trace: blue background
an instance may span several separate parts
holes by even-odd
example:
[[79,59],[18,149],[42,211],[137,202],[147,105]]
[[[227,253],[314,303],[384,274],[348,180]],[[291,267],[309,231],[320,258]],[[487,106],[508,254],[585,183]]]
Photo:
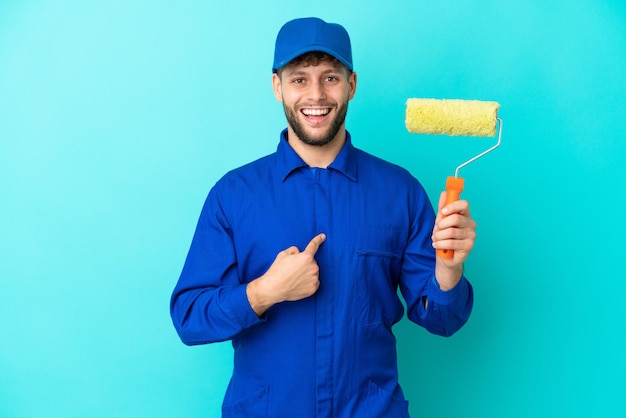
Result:
[[232,351],[228,343],[190,348],[179,342],[169,319],[168,298],[180,272],[202,203],[210,187],[225,171],[274,151],[284,121],[282,109],[271,93],[270,74],[274,36],[287,19],[312,15],[343,24],[351,34],[358,87],[346,121],[358,147],[406,167],[421,180],[434,200],[458,163],[491,145],[490,140],[413,135],[404,128],[405,99],[412,97],[499,100],[504,124],[503,146],[462,171],[480,237],[465,269],[476,290],[475,311],[466,327],[449,340],[434,336],[404,320],[397,327],[402,382],[414,417],[626,417],[623,377],[626,371],[624,250],[626,94],[626,7],[622,1],[408,1],[227,2],[114,0],[104,1],[1,0],[0,13],[0,417],[217,417],[231,369]]

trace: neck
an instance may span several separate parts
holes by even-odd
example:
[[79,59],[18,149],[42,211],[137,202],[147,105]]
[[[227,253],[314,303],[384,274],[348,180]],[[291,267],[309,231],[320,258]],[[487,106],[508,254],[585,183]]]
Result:
[[311,167],[326,168],[334,161],[344,145],[346,141],[346,133],[345,129],[341,129],[337,134],[332,141],[322,146],[310,145],[303,142],[299,139],[290,127],[288,127],[288,141],[293,150],[300,156],[305,163]]

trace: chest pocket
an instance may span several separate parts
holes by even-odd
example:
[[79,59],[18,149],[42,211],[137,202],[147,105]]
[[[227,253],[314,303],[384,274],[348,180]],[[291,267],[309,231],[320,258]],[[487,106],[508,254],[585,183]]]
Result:
[[397,293],[398,284],[400,279],[404,244],[406,240],[406,235],[401,229],[383,227],[377,228],[368,227],[361,230],[359,236],[359,240],[356,245],[357,271],[355,307],[358,321],[361,325],[384,324],[389,327],[400,319],[403,313],[403,308]]

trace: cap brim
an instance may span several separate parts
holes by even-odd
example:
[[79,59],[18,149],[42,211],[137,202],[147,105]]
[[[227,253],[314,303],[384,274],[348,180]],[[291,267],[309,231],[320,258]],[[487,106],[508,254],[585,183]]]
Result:
[[326,53],[332,56],[338,60],[351,71],[353,70],[352,66],[348,61],[335,51],[325,46],[321,45],[308,45],[305,47],[301,48],[294,51],[290,54],[284,57],[277,67],[273,68],[272,71],[275,72],[288,64],[296,58],[306,53],[311,52],[317,51]]

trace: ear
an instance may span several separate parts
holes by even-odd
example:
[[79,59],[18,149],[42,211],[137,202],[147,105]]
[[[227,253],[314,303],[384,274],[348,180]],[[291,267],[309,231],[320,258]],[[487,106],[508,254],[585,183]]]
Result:
[[349,77],[348,81],[349,85],[349,100],[352,100],[356,92],[357,78],[357,74],[354,72],[352,72]]
[[276,100],[282,103],[283,102],[282,95],[281,82],[280,78],[277,73],[273,73],[272,77],[272,81],[273,89]]

